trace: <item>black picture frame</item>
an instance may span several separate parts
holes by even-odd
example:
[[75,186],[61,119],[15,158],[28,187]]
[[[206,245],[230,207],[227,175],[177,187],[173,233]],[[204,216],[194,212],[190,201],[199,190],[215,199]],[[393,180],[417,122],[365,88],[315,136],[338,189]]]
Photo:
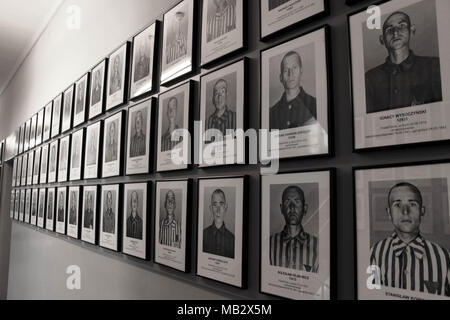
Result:
[[51,136],[50,134],[51,139],[52,139],[58,136],[61,132],[62,121],[63,111],[64,94],[61,92],[58,96],[53,99],[52,117]]
[[[59,188],[53,187],[47,189],[47,195],[46,197],[47,203],[46,207],[44,221],[45,219],[45,229],[51,232],[56,232],[57,211],[56,209],[57,207],[57,189]],[[53,204],[52,208],[49,207],[48,203],[50,194],[53,194],[52,204]],[[52,219],[49,219],[49,209],[53,210],[52,211]]]
[[38,146],[42,144],[43,140],[44,121],[45,115],[45,107],[38,112],[36,131],[36,142],[35,146]]
[[[59,152],[58,163],[57,182],[61,183],[63,182],[67,182],[69,179],[70,168],[71,148],[71,135],[69,134],[59,139]],[[67,151],[66,155],[67,159],[66,158],[65,169],[66,167],[65,174],[62,170],[62,161],[61,157],[63,154],[63,142],[67,142]]]
[[[89,92],[89,96],[87,116],[88,120],[91,120],[96,118],[104,113],[106,104],[107,90],[108,69],[108,65],[109,59],[105,58],[92,68],[90,72],[91,76],[90,79]],[[100,82],[101,86],[101,92],[99,95],[99,101],[95,105],[91,105],[94,100],[93,96],[95,88],[94,82],[96,78],[96,72],[100,69],[98,68],[103,68],[103,78]],[[91,112],[91,108],[95,106],[100,108],[99,112]]]
[[[114,252],[121,252],[122,230],[122,223],[123,203],[122,205],[123,197],[123,184],[104,184],[100,186],[100,200],[99,223],[99,246],[106,249],[106,250],[110,250]],[[103,205],[103,195],[105,187],[113,187],[117,188],[117,210],[115,214],[116,215],[115,219],[117,224],[116,233],[116,243],[115,248],[109,247],[105,245],[102,245],[102,241],[101,236],[103,232],[102,228],[103,224],[103,211],[102,213]]]
[[[86,132],[86,128],[82,128],[72,133],[71,143],[70,158],[70,168],[69,181],[74,181],[81,180],[84,176],[84,166],[85,154]],[[80,158],[81,156],[80,163],[79,174],[75,176],[73,165],[73,160],[75,144],[74,141],[74,136],[79,134],[81,135]]]
[[[82,212],[83,194],[83,187],[81,186],[69,186],[68,191],[68,200],[67,219],[66,232],[67,236],[76,239],[81,239],[81,234]],[[73,236],[70,231],[69,233],[70,217],[70,208],[71,204],[70,201],[71,197],[70,196],[71,194],[74,190],[78,192],[77,214],[77,219],[76,232],[76,236]]]
[[25,130],[24,150],[24,151],[28,151],[30,148],[30,140],[31,122],[31,118],[26,121]]
[[[125,127],[126,111],[122,110],[114,114],[103,120],[103,136],[101,140],[103,140],[102,165],[102,178],[107,178],[121,176],[123,173],[124,163],[124,159],[123,154],[125,143]],[[118,172],[110,174],[104,173],[107,167],[107,163],[105,162],[105,158],[107,154],[107,149],[106,151],[107,143],[106,143],[108,131],[107,125],[110,120],[117,117],[120,121],[120,128],[115,128],[118,132],[117,136],[120,140],[117,144],[117,160],[114,162],[118,162]]]
[[[107,77],[107,84],[105,88],[107,89],[106,96],[105,107],[105,111],[109,111],[113,109],[117,108],[127,103],[128,101],[129,80],[130,74],[130,62],[131,42],[127,41],[121,45],[111,52],[108,56],[108,63],[107,67],[108,69],[106,73]],[[122,50],[125,45],[125,50],[124,73],[121,79],[123,86],[123,95],[121,94],[118,96],[120,100],[116,102],[110,103],[110,94],[109,94],[111,75],[110,69],[113,66],[114,62],[112,58],[118,51]]]
[[[29,148],[31,149],[35,147],[36,145],[36,134],[37,118],[37,114],[36,114],[31,117],[30,141]],[[17,136],[18,138],[18,135]]]
[[[62,114],[61,127],[60,133],[63,134],[71,130],[73,126],[74,110],[74,102],[75,88],[75,84],[71,84],[64,92],[63,95],[61,113]],[[68,98],[71,100],[69,105],[67,105]],[[69,111],[69,115],[65,114]],[[66,106],[68,106],[68,109],[66,109]]]
[[53,105],[53,101],[50,101],[45,107],[44,123],[43,128],[43,137],[42,142],[44,143],[50,140],[51,134],[52,125]]
[[[98,244],[99,236],[99,226],[98,228],[99,220],[99,186],[97,185],[88,185],[83,187],[83,193],[81,198],[80,196],[82,202],[81,213],[81,225],[79,229],[81,229],[81,234],[80,238],[84,243],[89,244],[94,246]],[[95,191],[95,204],[92,209],[95,209],[93,220],[94,224],[93,228],[94,238],[94,242],[90,242],[85,239],[83,239],[84,218],[85,200],[85,192]],[[91,188],[95,190],[89,190],[87,189],[92,189]]]
[[[97,179],[100,177],[100,173],[102,168],[102,162],[103,138],[102,140],[103,134],[103,120],[100,120],[86,127],[86,139],[84,155],[85,155],[84,163],[83,176],[84,180],[93,179]],[[88,164],[87,159],[89,151],[88,138],[89,140],[89,131],[91,127],[99,125],[98,135],[97,140],[98,138],[97,151],[98,153],[96,161],[97,161],[97,165],[95,170],[95,174],[89,175],[87,168]]]
[[[79,127],[81,125],[85,123],[88,117],[89,110],[88,109],[90,105],[90,83],[91,73],[87,72],[80,78],[75,82],[74,86],[73,117],[73,128]],[[85,81],[84,96],[83,100],[82,98],[83,108],[82,115],[78,117],[76,113],[77,109],[79,87],[83,81]]]

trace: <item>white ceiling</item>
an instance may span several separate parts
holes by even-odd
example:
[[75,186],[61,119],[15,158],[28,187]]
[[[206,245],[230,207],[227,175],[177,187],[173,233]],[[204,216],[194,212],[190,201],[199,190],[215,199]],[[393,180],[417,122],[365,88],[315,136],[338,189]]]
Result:
[[37,41],[63,0],[0,0],[0,95],[1,95],[20,66]]

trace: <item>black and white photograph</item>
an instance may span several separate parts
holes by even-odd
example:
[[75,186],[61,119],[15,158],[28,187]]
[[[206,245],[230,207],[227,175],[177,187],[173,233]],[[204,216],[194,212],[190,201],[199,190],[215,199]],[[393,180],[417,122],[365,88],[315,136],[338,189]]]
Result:
[[68,194],[68,203],[67,226],[67,235],[75,239],[80,239],[80,216],[81,218],[80,211],[80,201],[81,187],[77,186],[69,187]]
[[48,188],[47,193],[47,206],[45,219],[46,223],[45,222],[46,229],[53,232],[56,230],[57,212],[57,189],[55,188]]
[[63,95],[61,92],[53,101],[53,108],[51,126],[51,138],[53,138],[60,134],[61,129],[62,115],[62,109]]
[[60,139],[59,148],[58,174],[58,182],[64,182],[68,181],[68,177],[70,169],[69,168],[69,158],[70,154],[69,153],[70,149],[71,135],[68,135]]
[[[37,189],[32,189],[31,208],[30,220],[30,224],[34,226],[37,224],[38,205],[39,197],[39,190]],[[17,193],[16,196],[17,198]]]
[[189,136],[183,134],[189,132],[190,115],[192,95],[193,82],[187,82],[187,83],[165,92],[159,95],[158,101],[159,105],[158,110],[158,125],[157,148],[157,172],[187,169],[190,163],[191,157],[191,152],[189,142]]
[[102,114],[103,112],[105,102],[106,74],[108,60],[104,58],[104,60],[92,69],[91,73],[90,92],[90,96],[89,119],[92,119]]
[[86,147],[85,151],[84,172],[84,179],[98,178],[99,174],[100,147],[100,138],[102,126],[102,122],[99,121],[87,127],[86,132]]
[[261,37],[263,41],[279,33],[287,28],[291,27],[310,19],[316,16],[324,14],[328,11],[328,0],[304,0],[300,1],[294,0],[260,0],[260,17],[261,23],[260,27]]
[[49,158],[48,179],[48,183],[53,183],[57,182],[58,166],[58,158],[59,140],[57,140],[52,142],[49,146]]
[[152,91],[154,87],[154,73],[155,59],[157,51],[157,47],[155,44],[157,33],[157,27],[158,21],[155,22],[133,38],[133,54],[131,74],[131,79],[130,98],[134,99]]
[[20,191],[18,188],[15,193],[14,214],[14,218],[15,220],[19,220],[19,216],[20,202]]
[[128,126],[127,143],[126,166],[126,175],[144,174],[149,172],[150,166],[150,142],[151,124],[153,103],[154,103],[153,99],[149,99],[128,109]]
[[357,279],[358,299],[363,300],[450,300],[450,218],[449,214],[450,202],[449,188],[450,178],[450,163],[435,163],[433,164],[422,164],[400,165],[395,167],[355,168],[355,188],[357,240]]
[[63,105],[62,110],[61,132],[61,133],[65,133],[66,132],[72,128],[73,120],[73,111],[74,93],[74,89],[75,85],[73,83],[64,93]]
[[20,192],[20,199],[19,216],[19,221],[23,222],[24,221],[25,213],[25,198],[26,194],[25,189],[21,189]]
[[22,186],[21,185],[21,182],[22,166],[23,157],[19,155],[17,163],[16,180],[15,186],[18,187]]
[[325,27],[268,49],[261,52],[261,128],[268,131],[267,143],[261,144],[260,149],[260,157],[264,160],[323,155],[329,154],[329,106],[327,48],[328,29]]
[[30,148],[30,140],[31,122],[31,118],[27,120],[25,124],[25,128],[24,147],[24,151],[28,151]]
[[73,127],[76,127],[85,122],[88,112],[87,110],[89,94],[89,85],[90,73],[87,73],[75,83],[75,95],[74,108]]
[[28,166],[27,171],[27,178],[26,185],[29,186],[33,185],[33,179],[34,159],[35,151],[30,151],[28,154],[28,160],[31,165]]
[[36,145],[36,135],[37,117],[38,117],[36,113],[35,115],[32,116],[31,121],[30,131],[29,148],[31,149],[35,147]]
[[43,188],[42,187],[39,191],[38,209],[37,212],[37,226],[41,228],[45,228],[45,219],[46,205],[47,189]]
[[106,104],[106,110],[109,110],[120,105],[126,103],[128,73],[129,65],[128,67],[130,42],[126,42],[119,48],[109,56],[108,71],[107,93]]
[[82,240],[92,244],[96,244],[97,240],[96,226],[97,220],[97,208],[98,186],[87,186],[83,188],[83,198],[82,215],[81,238]]
[[187,253],[186,237],[187,229],[188,192],[189,180],[183,180],[181,181],[160,181],[156,182],[156,207],[155,212],[156,216],[155,221],[155,252],[154,254],[155,262],[185,272],[187,271],[186,265]]
[[[21,176],[20,183],[21,187],[26,186],[27,182],[27,176],[28,154],[23,154],[25,155],[21,156],[22,160],[21,164],[22,164]],[[30,165],[32,165],[31,163]]]
[[119,232],[119,219],[120,209],[119,205],[120,197],[120,185],[116,184],[117,185],[105,185],[101,186],[101,206],[100,227],[100,231],[99,246],[115,251],[119,251],[119,241],[120,237]]
[[15,200],[16,195],[16,191],[14,188],[11,192],[10,209],[10,218],[12,219],[14,218]]
[[47,145],[42,146],[41,151],[41,160],[40,175],[39,180],[41,184],[43,184],[47,183],[48,174],[48,170],[49,150],[49,144],[45,144]]
[[48,103],[45,108],[44,120],[43,135],[43,142],[47,142],[50,139],[52,126],[51,126],[53,106],[53,101],[49,103]]
[[43,108],[38,112],[36,130],[36,134],[35,145],[38,146],[42,143],[43,139],[43,130],[44,124],[45,108]]
[[26,191],[25,198],[25,209],[24,222],[26,223],[30,223],[31,209],[31,199],[32,191],[31,189],[27,189]]
[[261,291],[268,294],[295,300],[330,300],[331,252],[330,246],[331,218],[331,171],[318,171],[315,172],[289,173],[262,177],[261,196]]
[[123,120],[125,115],[125,111],[120,111],[114,115],[104,120],[103,152],[102,173],[102,178],[118,176],[121,175],[122,171],[123,159],[122,155],[124,132],[123,124]]
[[17,185],[16,183],[17,177],[18,161],[18,157],[14,158],[13,163],[12,182],[11,185],[12,187],[16,187]]
[[193,71],[193,55],[194,7],[194,0],[184,0],[164,14],[164,21],[162,59],[161,84],[164,84]]
[[[41,156],[42,148],[36,148],[34,154],[34,160],[32,154],[34,152],[29,153],[29,166],[33,166],[32,173],[32,184],[35,185],[39,184],[39,183],[43,184],[44,183],[39,181],[40,175]],[[30,174],[30,169],[29,172]]]
[[22,154],[24,151],[25,132],[25,123],[24,123],[20,126],[19,135],[19,141],[18,150],[18,154]]
[[124,191],[124,199],[123,204],[124,208],[123,221],[123,245],[122,249],[123,253],[146,260],[148,257],[147,238],[148,236],[147,231],[147,209],[148,191],[149,183],[139,183],[135,184],[125,184]]
[[67,187],[56,188],[57,205],[56,203],[56,232],[60,234],[66,234],[66,220],[67,212],[66,214],[67,208]]
[[84,159],[84,155],[83,151],[84,143],[85,129],[83,128],[72,134],[71,150],[70,157],[70,181],[81,180],[82,176],[82,172],[83,166],[82,160]]
[[203,0],[202,21],[201,64],[205,65],[239,50],[244,47],[244,7],[248,3],[243,0]]
[[370,22],[370,14],[364,10],[349,17],[351,45],[351,57],[353,100],[354,149],[359,150],[446,140],[450,140],[450,129],[447,124],[450,120],[450,92],[444,89],[450,86],[450,62],[447,58],[450,54],[450,36],[447,31],[450,26],[448,19],[450,12],[450,3],[445,0],[393,0],[379,6],[381,17],[379,28],[373,28]]
[[235,138],[236,130],[241,130],[245,131],[245,121],[244,117],[247,106],[245,103],[246,81],[246,68],[247,60],[244,59],[216,71],[201,76],[200,117],[202,132],[200,136],[198,160],[200,167],[223,165],[243,164],[245,161],[245,143],[241,143]]
[[243,281],[243,248],[244,216],[244,209],[245,177],[239,177],[237,178],[207,179],[199,179],[198,200],[198,231],[197,264],[197,275],[208,278],[234,286],[242,288],[245,285]]

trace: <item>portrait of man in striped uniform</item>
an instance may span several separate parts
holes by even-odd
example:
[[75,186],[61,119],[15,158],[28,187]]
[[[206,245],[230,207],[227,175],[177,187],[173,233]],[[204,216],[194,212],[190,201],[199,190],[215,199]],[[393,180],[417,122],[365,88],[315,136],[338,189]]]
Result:
[[383,286],[443,296],[450,296],[450,255],[448,250],[440,245],[427,240],[421,233],[420,227],[426,212],[421,192],[417,186],[408,182],[400,182],[391,187],[388,194],[387,213],[394,229],[392,235],[374,244],[371,249],[370,264],[378,267],[375,281]]
[[132,191],[129,197],[129,210],[131,211],[127,219],[126,226],[126,237],[131,238],[142,240],[143,238],[143,221],[139,213],[139,208],[142,208],[142,199],[139,199],[138,191]]
[[187,54],[187,32],[188,30],[187,25],[188,21],[185,12],[178,11],[173,18],[174,19],[168,23],[172,24],[172,28],[168,29],[172,32],[169,32],[168,39],[172,39],[167,42],[166,52],[166,64],[170,64],[176,61],[181,58]]
[[227,33],[236,29],[236,0],[210,0],[208,1],[214,5],[214,9],[210,10],[211,6],[209,4],[208,9],[207,36],[207,42],[210,42],[222,36]]
[[162,217],[160,221],[159,242],[162,245],[178,248],[181,248],[181,226],[180,222],[176,218],[176,198],[174,190],[168,190],[165,195],[165,199],[164,206],[161,210],[166,212],[160,212]]
[[108,190],[106,194],[106,203],[105,210],[103,214],[103,216],[102,231],[106,233],[113,234],[115,233],[115,215],[113,207],[113,191],[109,190]]
[[167,111],[166,113],[168,125],[167,131],[162,135],[161,140],[161,152],[171,151],[181,142],[182,138],[178,141],[172,141],[172,135],[174,131],[180,129],[180,128],[176,122],[177,118],[178,108],[178,100],[176,96],[173,97],[169,98],[167,105]]
[[130,158],[133,158],[143,156],[146,154],[146,124],[143,117],[147,117],[146,110],[140,110],[133,113],[131,118],[134,118],[134,122],[132,122],[132,129],[133,135],[130,141]]
[[270,236],[270,265],[280,267],[314,273],[318,273],[319,269],[318,242],[318,238],[307,233],[302,225],[303,219],[308,210],[304,192],[299,186],[291,185],[284,188],[280,205],[280,212],[284,219],[285,223],[284,229]]

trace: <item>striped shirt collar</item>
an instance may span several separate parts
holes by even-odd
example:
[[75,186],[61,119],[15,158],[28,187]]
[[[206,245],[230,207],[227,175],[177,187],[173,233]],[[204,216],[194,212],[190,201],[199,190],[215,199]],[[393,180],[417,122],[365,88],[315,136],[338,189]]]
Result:
[[395,256],[399,257],[408,247],[411,248],[414,253],[414,254],[419,260],[422,259],[425,251],[425,241],[420,233],[418,235],[415,239],[408,244],[402,241],[398,236],[396,232],[394,232],[391,237],[392,239],[392,248],[394,252]]
[[227,105],[226,104],[225,109],[221,116],[217,116],[217,110],[213,115],[214,120],[219,119],[224,120],[222,121],[227,121],[229,117],[229,112],[230,112]]
[[294,237],[291,237],[288,232],[288,226],[285,226],[285,227],[281,233],[281,237],[283,242],[289,242],[293,240],[297,241],[301,243],[305,242],[308,238],[308,234],[301,228],[300,232]]
[[221,17],[225,15],[230,8],[230,6],[229,2],[225,0],[225,7],[220,11],[216,10],[215,15],[215,17]]
[[178,223],[177,222],[174,217],[169,223],[169,219],[167,217],[165,218],[164,218],[163,222],[163,226],[167,226],[171,225],[174,226]]

